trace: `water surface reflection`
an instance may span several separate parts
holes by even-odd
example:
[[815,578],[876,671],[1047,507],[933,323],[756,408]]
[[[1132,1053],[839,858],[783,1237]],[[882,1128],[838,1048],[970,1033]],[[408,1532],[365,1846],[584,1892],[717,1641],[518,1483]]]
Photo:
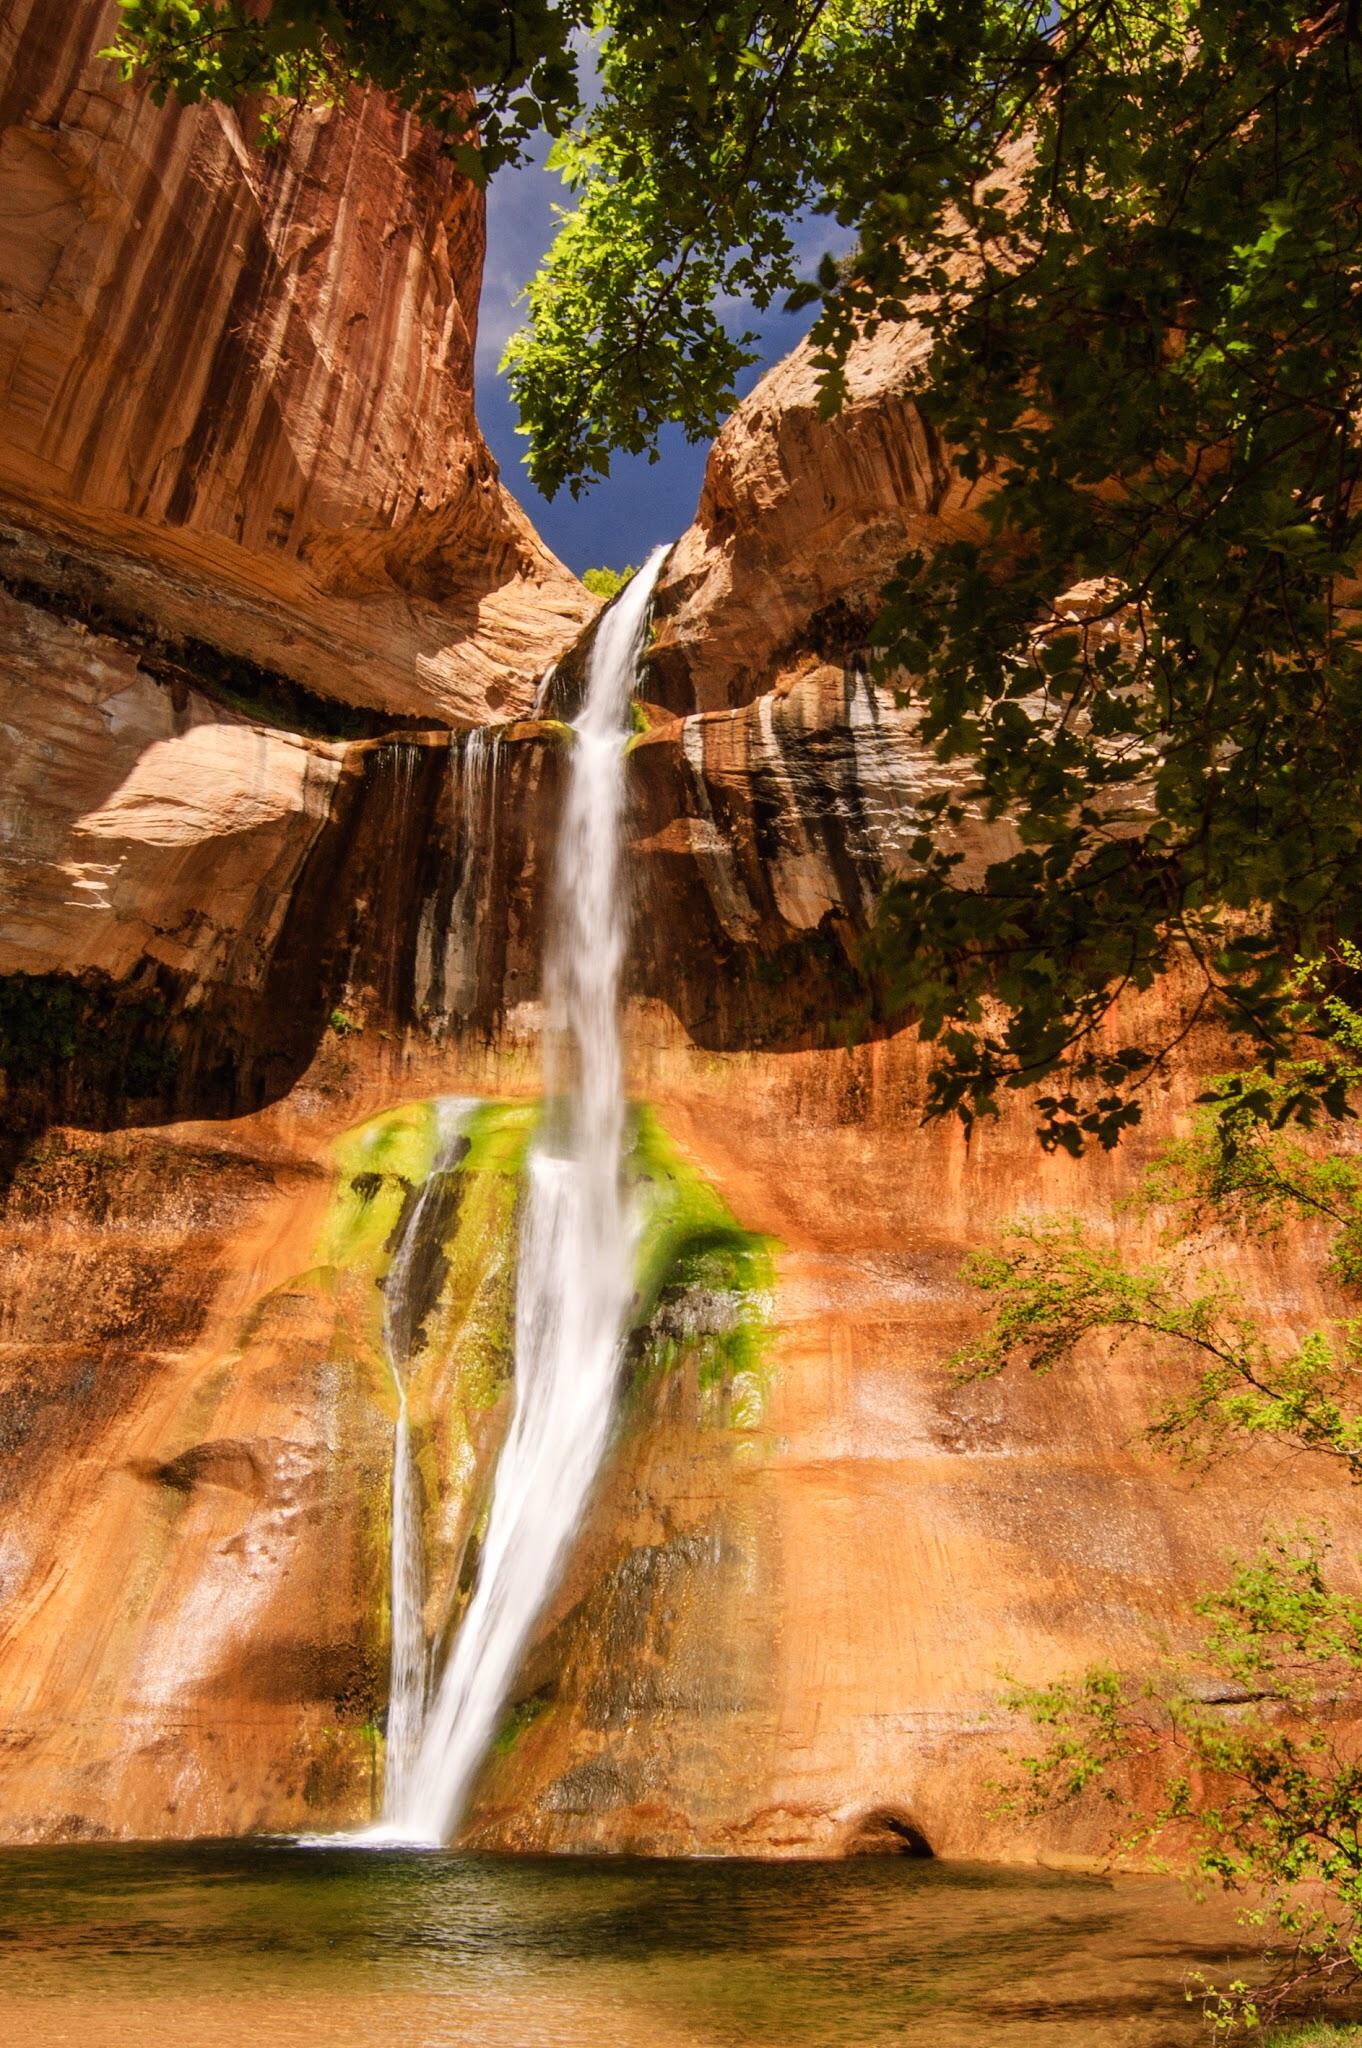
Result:
[[381,2042],[392,2048],[837,2048],[1175,2048],[1203,2038],[1198,2012],[1184,1994],[1190,1973],[1242,1972],[1249,1957],[1226,1910],[1192,1907],[1174,1884],[891,1860],[815,1865],[491,1859],[302,1849],[286,1843],[0,1850],[0,2039],[95,2048],[172,2038],[183,2048],[349,2048]]

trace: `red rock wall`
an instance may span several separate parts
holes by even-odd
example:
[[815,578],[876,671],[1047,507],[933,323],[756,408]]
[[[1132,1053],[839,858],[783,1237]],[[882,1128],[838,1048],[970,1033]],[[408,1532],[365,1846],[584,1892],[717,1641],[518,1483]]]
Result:
[[[1099,1238],[1146,1250],[1153,1242],[1119,1206],[1154,1149],[1185,1124],[1201,1075],[1225,1063],[1225,1048],[1207,1033],[1186,1042],[1180,1067],[1146,1102],[1147,1124],[1115,1154],[1074,1161],[1043,1154],[1024,1100],[965,1144],[957,1126],[920,1124],[927,1056],[911,1031],[847,1050],[702,1054],[656,1010],[633,1016],[631,1082],[746,1228],[769,1233],[777,1245],[765,1397],[757,1417],[723,1417],[684,1369],[659,1381],[644,1412],[625,1415],[610,1469],[516,1694],[549,1701],[506,1756],[491,1760],[470,1827],[475,1841],[500,1848],[801,1856],[846,1854],[878,1812],[912,1823],[939,1855],[1002,1861],[1102,1856],[1114,1815],[1100,1796],[1051,1822],[999,1816],[997,1782],[1020,1735],[1000,1704],[1007,1679],[1039,1684],[1098,1662],[1138,1676],[1195,1635],[1194,1598],[1258,1548],[1265,1527],[1326,1520],[1335,1532],[1335,1568],[1354,1583],[1362,1505],[1333,1460],[1236,1450],[1207,1473],[1186,1472],[1143,1439],[1146,1423],[1189,1379],[1184,1361],[1135,1338],[1108,1355],[1099,1343],[1046,1379],[1020,1372],[974,1387],[954,1380],[950,1355],[977,1329],[984,1302],[962,1277],[963,1259],[1015,1215],[1083,1216]],[[1283,1340],[1347,1309],[1325,1277],[1319,1234],[1295,1227],[1278,1239],[1207,1242],[1204,1257]],[[1176,987],[1150,997],[1146,1022],[1186,1022]]]
[[[624,1403],[610,1467],[516,1686],[522,1731],[488,1762],[469,1837],[502,1849],[801,1855],[845,1853],[886,1810],[948,1855],[1009,1860],[1100,1854],[1110,1813],[1099,1800],[1052,1828],[998,1819],[994,1786],[1012,1730],[999,1706],[1003,1673],[1034,1683],[1098,1660],[1137,1674],[1190,1635],[1193,1599],[1273,1523],[1328,1519],[1342,1571],[1359,1545],[1356,1494],[1328,1460],[1237,1454],[1205,1476],[1182,1472],[1141,1439],[1150,1413],[1185,1381],[1181,1368],[1136,1340],[1052,1375],[960,1387],[948,1363],[980,1312],[959,1265],[996,1225],[1018,1213],[1084,1214],[1100,1234],[1135,1228],[1115,1207],[1154,1145],[1178,1127],[1222,1047],[1194,1040],[1140,1134],[1115,1157],[1074,1162],[1042,1155],[1024,1102],[966,1147],[953,1127],[920,1128],[924,1058],[911,1033],[850,1050],[714,1055],[696,1050],[660,1008],[631,1016],[631,1084],[743,1224],[776,1242],[761,1404],[737,1414],[706,1395],[684,1358]],[[329,1040],[285,1104],[248,1120],[96,1135],[52,1130],[26,1157],[0,1205],[0,1838],[187,1835],[362,1821],[374,1805],[372,1723],[384,1700],[385,1494],[391,1425],[386,1384],[356,1344],[355,1305],[317,1251],[335,1131],[382,1105],[430,1092],[513,1095],[538,1085],[524,1034],[404,1049],[372,1029]],[[1314,1233],[1207,1247],[1218,1268],[1283,1335],[1335,1311]],[[1152,997],[1177,1022],[1174,990]]]
[[953,472],[947,452],[907,392],[928,346],[924,335],[912,325],[887,326],[853,346],[847,365],[848,401],[831,421],[820,416],[814,350],[805,342],[766,375],[725,424],[711,451],[695,521],[678,542],[659,585],[652,680],[655,694],[675,711],[710,710],[746,704],[772,687],[782,667],[806,653],[841,653],[866,632],[881,587],[907,550],[980,529],[973,510],[978,493]]
[[250,141],[251,120],[213,105],[157,108],[97,56],[113,35],[116,8],[102,0],[13,0],[0,22],[0,522],[9,529],[0,567],[98,597],[109,607],[215,644],[350,701],[471,721],[525,701],[536,677],[594,606],[546,549],[501,484],[473,417],[473,352],[484,243],[484,201],[411,121],[374,92],[292,121],[283,147],[264,153]]

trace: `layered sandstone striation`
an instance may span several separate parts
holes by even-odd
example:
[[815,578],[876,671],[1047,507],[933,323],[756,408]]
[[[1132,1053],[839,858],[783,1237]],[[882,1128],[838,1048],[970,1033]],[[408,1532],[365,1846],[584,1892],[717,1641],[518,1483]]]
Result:
[[178,693],[156,683],[122,642],[0,593],[0,653],[6,676],[4,755],[5,890],[0,929],[0,973],[97,972],[122,982],[149,963],[173,970],[200,990],[212,982],[248,986],[265,956],[303,862],[336,801],[345,749],[256,725],[188,684]]
[[979,537],[978,490],[956,475],[941,439],[913,400],[910,388],[929,348],[925,332],[910,323],[888,324],[853,344],[846,367],[848,398],[838,415],[821,417],[815,351],[807,341],[767,374],[724,426],[711,451],[695,521],[676,544],[659,587],[652,679],[659,699],[678,711],[739,706],[769,690],[804,656],[846,652],[864,638],[883,586],[907,550],[959,536]]
[[[137,1012],[137,1031],[166,1053],[158,1115],[250,1110],[286,1091],[307,1065],[336,1009],[402,1039],[495,1038],[534,1029],[546,887],[565,757],[561,727],[527,720],[473,736],[415,732],[344,740],[265,725],[182,677],[152,676],[119,641],[0,594],[0,649],[10,681],[5,733],[0,738],[6,780],[0,974],[70,982],[110,1021]],[[632,877],[636,911],[628,979],[635,995],[665,1005],[694,1041],[715,1050],[813,1046],[883,1028],[857,949],[885,883],[911,866],[912,805],[949,773],[916,743],[910,715],[860,669],[809,662],[789,689],[735,710],[656,719],[630,751]],[[960,842],[971,870],[1011,842],[1008,827],[968,820]]]
[[417,127],[373,92],[291,121],[283,146],[264,153],[250,141],[250,121],[215,106],[156,108],[97,56],[115,29],[115,6],[20,0],[0,20],[0,276],[0,572],[171,635],[204,641],[335,698],[464,724],[522,706],[540,672],[595,608],[592,599],[546,549],[501,483],[474,421],[472,367],[484,234],[483,200]]
[[[543,728],[510,726],[495,782],[478,771],[480,735],[435,729],[343,739],[266,722],[172,664],[149,667],[119,639],[0,591],[0,658],[6,682],[0,745],[0,1099],[5,1111],[0,1157],[52,1119],[78,1115],[99,1125],[247,1112],[285,1096],[319,1053],[337,1015],[417,1046],[461,1030],[490,1035],[505,1014],[537,996],[540,901],[563,749]],[[494,806],[511,810],[503,829]]]

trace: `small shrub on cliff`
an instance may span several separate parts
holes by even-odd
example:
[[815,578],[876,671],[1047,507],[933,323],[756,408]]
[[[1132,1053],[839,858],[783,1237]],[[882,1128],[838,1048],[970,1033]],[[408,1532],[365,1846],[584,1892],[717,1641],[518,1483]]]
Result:
[[[1089,1795],[1106,1797],[1113,1807],[1113,1847],[1165,1862],[1196,1882],[1245,1894],[1249,1922],[1263,1928],[1277,1968],[1262,1987],[1240,1980],[1205,1987],[1208,2013],[1219,2032],[1255,2031],[1265,2020],[1320,1998],[1354,1991],[1362,1977],[1362,1767],[1346,1721],[1362,1704],[1362,1601],[1331,1583],[1327,1546],[1308,1530],[1270,1536],[1256,1556],[1235,1566],[1228,1583],[1197,1601],[1201,1638],[1193,1653],[1162,1659],[1138,1685],[1107,1667],[1039,1688],[1015,1688],[1007,1697],[1012,1710],[1027,1715],[1046,1746],[1021,1760],[1012,1807],[1037,1816]],[[1153,1778],[1163,1789],[1145,1813],[1132,1818],[1125,1804],[1125,1786]]]
[[582,580],[588,591],[609,601],[619,594],[632,579],[637,570],[632,565],[620,570],[614,570],[607,567],[591,568],[584,572]]
[[[957,1361],[966,1377],[989,1376],[1014,1365],[1049,1373],[1094,1339],[1108,1348],[1136,1335],[1187,1363],[1186,1385],[1149,1422],[1150,1440],[1197,1468],[1249,1441],[1324,1457],[1362,1481],[1362,1324],[1352,1300],[1362,1280],[1362,1160],[1351,1147],[1351,1102],[1362,1085],[1362,1017],[1303,976],[1297,982],[1310,1021],[1330,1033],[1276,1075],[1235,1074],[1213,1084],[1191,1136],[1162,1154],[1138,1193],[1136,1208],[1165,1221],[1163,1256],[1138,1264],[1072,1225],[1021,1225],[971,1262],[972,1278],[994,1298],[990,1327]],[[1362,1979],[1362,1760],[1356,1732],[1362,1705],[1362,1601],[1331,1564],[1327,1535],[1296,1529],[1266,1532],[1261,1549],[1196,1604],[1197,1644],[1188,1655],[1158,1659],[1153,1676],[1135,1685],[1110,1668],[1009,1696],[1046,1739],[1042,1751],[1020,1760],[1018,1802],[1032,1814],[1097,1795],[1119,1806],[1131,1781],[1164,1786],[1152,1809],[1115,1827],[1121,1846],[1157,1852],[1194,1877],[1252,1895],[1282,1963],[1266,1992],[1228,1984],[1210,1994],[1211,2015],[1222,2029],[1252,2028],[1307,1996],[1354,1989]],[[1339,1295],[1339,1315],[1300,1338],[1276,1334],[1209,1268],[1227,1232],[1269,1237],[1287,1224],[1324,1227],[1326,1276]],[[1335,1104],[1307,1142],[1288,1129],[1293,1092],[1305,1085]]]

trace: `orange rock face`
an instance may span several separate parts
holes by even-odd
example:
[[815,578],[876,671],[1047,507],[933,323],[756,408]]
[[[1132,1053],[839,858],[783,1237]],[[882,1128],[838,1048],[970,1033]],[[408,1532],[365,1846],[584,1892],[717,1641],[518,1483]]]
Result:
[[255,726],[198,690],[159,687],[122,643],[0,593],[0,657],[5,673],[6,716],[0,755],[6,788],[6,888],[0,902],[0,974],[98,971],[120,982],[157,966],[172,969],[200,992],[211,983],[250,984],[261,970],[303,864],[338,799],[346,748]]
[[[1005,1677],[1036,1684],[1099,1662],[1134,1674],[1193,1635],[1192,1599],[1258,1545],[1265,1522],[1328,1520],[1344,1561],[1362,1527],[1356,1498],[1327,1460],[1235,1456],[1205,1475],[1184,1473],[1142,1440],[1153,1411],[1186,1382],[1185,1367],[1134,1340],[1108,1357],[1098,1345],[1055,1376],[958,1385],[949,1358],[977,1326],[983,1303],[960,1275],[964,1256],[1015,1215],[1085,1216],[1099,1236],[1138,1243],[1135,1224],[1115,1211],[1153,1149],[1184,1122],[1214,1043],[1194,1043],[1173,1086],[1148,1105],[1148,1126],[1114,1158],[1047,1159],[1023,1103],[966,1147],[955,1128],[919,1124],[926,1059],[911,1032],[849,1051],[696,1055],[655,1011],[634,1019],[634,1082],[742,1222],[778,1244],[764,1409],[735,1427],[684,1364],[625,1415],[612,1469],[519,1692],[548,1703],[486,1775],[471,1834],[489,1846],[800,1856],[892,1848],[890,1825],[918,1831],[938,1854],[1006,1861],[1100,1855],[1112,1817],[1100,1798],[1049,1824],[998,1817],[995,1784],[1020,1733],[1000,1707]],[[1323,1281],[1313,1232],[1269,1244],[1230,1241],[1209,1251],[1216,1269],[1283,1335],[1339,1309]]]
[[[1098,1660],[1137,1673],[1192,1630],[1191,1601],[1274,1520],[1328,1519],[1344,1559],[1362,1530],[1353,1493],[1326,1462],[1241,1456],[1202,1477],[1181,1473],[1142,1442],[1142,1427],[1182,1374],[1136,1341],[1053,1376],[960,1387],[948,1365],[981,1310],[959,1273],[962,1257],[1014,1213],[1083,1214],[1104,1235],[1150,1148],[1182,1123],[1214,1044],[1197,1044],[1136,1143],[1113,1160],[1057,1161],[1040,1154],[1023,1103],[966,1149],[954,1130],[919,1126],[924,1059],[911,1033],[849,1051],[702,1054],[653,1006],[631,1017],[632,1085],[743,1225],[774,1240],[774,1273],[759,1399],[729,1400],[682,1345],[666,1371],[627,1384],[611,1464],[518,1682],[506,1738],[483,1775],[468,1838],[498,1848],[804,1856],[891,1848],[918,1834],[939,1854],[1011,1860],[1098,1854],[1109,1815],[1100,1802],[1051,1827],[998,1820],[992,1786],[1014,1733],[999,1705],[1002,1673],[1035,1683]],[[383,1105],[428,1092],[514,1094],[538,1084],[519,1035],[399,1053],[369,1028],[328,1042],[286,1104],[248,1119],[96,1134],[54,1131],[19,1165],[0,1215],[6,1605],[0,1644],[0,1832],[10,1837],[149,1836],[347,1824],[373,1812],[386,1677],[386,1503],[391,1393],[361,1331],[375,1304],[325,1244],[336,1132]],[[1303,1231],[1276,1245],[1227,1242],[1213,1256],[1271,1326],[1296,1332],[1332,1309],[1314,1240]],[[432,1555],[449,1515],[488,1486],[495,1432],[442,1459],[426,1513]]]
[[[954,1129],[919,1125],[926,1057],[909,1030],[848,1049],[835,1045],[838,932],[854,932],[894,851],[895,774],[918,772],[887,707],[868,737],[835,679],[810,677],[780,700],[660,725],[633,750],[631,1084],[742,1225],[773,1240],[774,1275],[759,1401],[718,1394],[683,1343],[668,1370],[628,1386],[610,1469],[516,1688],[515,1715],[481,1785],[469,1837],[501,1848],[833,1855],[922,1837],[939,1853],[1006,1858],[1097,1853],[1107,1815],[1100,1805],[1049,1831],[996,1820],[991,1788],[1011,1732],[999,1708],[1000,1672],[1035,1682],[1099,1659],[1137,1672],[1191,1627],[1191,1601],[1273,1519],[1328,1518],[1346,1556],[1360,1510],[1325,1460],[1280,1464],[1241,1456],[1201,1480],[1179,1473],[1140,1440],[1177,1370],[1136,1342],[1049,1379],[957,1386],[947,1363],[981,1311],[959,1274],[963,1256],[1014,1213],[1085,1214],[1100,1233],[1133,1229],[1114,1207],[1154,1145],[1178,1128],[1224,1049],[1201,1037],[1116,1159],[1047,1160],[1023,1102],[966,1148]],[[179,1048],[159,1117],[208,1096],[222,1049],[295,1028],[301,963],[335,962],[326,1004],[263,1091],[276,1105],[243,1119],[148,1126],[144,1107],[109,1099],[69,1122],[131,1126],[36,1133],[17,1162],[0,1221],[0,1361],[7,1421],[6,1624],[0,1639],[0,1830],[11,1835],[176,1834],[346,1824],[373,1810],[385,1679],[387,1382],[357,1338],[365,1304],[321,1243],[336,1133],[383,1106],[432,1094],[533,1094],[544,850],[552,843],[562,746],[545,728],[515,727],[481,769],[443,743],[317,745],[267,734],[186,708],[183,729],[130,725],[132,767],[82,814],[87,850],[125,856],[151,911],[200,860],[231,857],[213,795],[229,789],[263,848],[283,827],[350,850],[298,896],[282,966],[245,948],[257,1009],[197,968],[200,1009],[145,1028]],[[1270,1324],[1297,1332],[1333,1309],[1310,1232],[1273,1245],[1226,1243],[1213,1256]],[[432,1556],[489,1482],[492,1435],[441,1458],[427,1513]],[[88,903],[53,906],[70,960],[102,929]],[[1151,998],[1170,1032],[1183,1022],[1172,986]],[[309,819],[297,791],[313,786],[339,822]],[[213,1038],[215,1005],[236,1019],[237,1040]],[[189,921],[205,962],[223,936]],[[255,779],[230,775],[249,732]]]
[[0,569],[178,636],[191,636],[348,701],[468,723],[524,704],[538,675],[595,607],[502,488],[473,416],[472,362],[484,235],[482,200],[413,124],[375,94],[356,95],[344,110],[299,117],[279,151],[261,154],[236,115],[214,106],[157,109],[98,58],[116,22],[113,5],[19,0],[0,24],[0,175],[6,196],[0,239]]
[[659,588],[653,674],[658,697],[678,711],[740,705],[772,687],[782,666],[811,651],[842,650],[863,636],[880,589],[907,549],[978,530],[972,489],[954,474],[943,446],[906,391],[928,345],[917,327],[888,325],[853,346],[847,365],[848,401],[831,421],[819,417],[814,349],[806,342],[770,371],[726,423],[711,451],[696,520],[676,545]]
[[[5,1247],[7,1317],[0,1361],[4,1385],[4,1834],[29,1839],[245,1831],[307,1816],[310,1786],[335,1786],[337,1695],[372,1696],[374,1675],[353,1618],[382,1597],[364,1514],[384,1458],[381,1431],[330,1368],[335,1307],[298,1283],[327,1191],[321,1164],[276,1128],[245,1144],[229,1127],[107,1139],[48,1140],[41,1168],[20,1174],[10,1192]],[[237,1319],[247,1303],[259,1304],[251,1360],[232,1355]],[[343,1793],[357,1797],[363,1747],[349,1743],[339,1760]],[[372,1464],[370,1484],[341,1495]],[[292,1595],[282,1612],[276,1595],[282,1579]]]
[[[116,644],[17,604],[0,611],[36,738],[16,769],[25,867],[0,929],[6,968],[132,977],[104,989],[17,1156],[0,1226],[0,1364],[8,1419],[7,1618],[0,1644],[0,1828],[11,1835],[172,1834],[351,1823],[373,1809],[385,1676],[387,1383],[357,1343],[354,1288],[317,1250],[336,1132],[384,1105],[433,1093],[532,1094],[545,861],[553,839],[563,748],[550,727],[514,726],[481,759],[463,739],[320,741],[252,725],[148,679]],[[469,1832],[498,1847],[801,1855],[892,1845],[914,1829],[940,1853],[1017,1858],[1098,1851],[1102,1809],[1049,1832],[996,1821],[990,1788],[1008,1738],[998,1674],[1037,1681],[1099,1658],[1135,1670],[1188,1629],[1192,1598],[1274,1518],[1327,1517],[1347,1552],[1359,1510],[1326,1466],[1241,1459],[1197,1483],[1148,1452],[1141,1427],[1177,1379],[1138,1343],[1052,1379],[959,1388],[947,1362],[980,1313],[959,1266],[994,1226],[1017,1212],[1083,1213],[1104,1233],[1149,1148],[1178,1127],[1222,1048],[1192,1039],[1172,1084],[1116,1159],[1046,1160],[1022,1103],[966,1150],[954,1130],[919,1126],[925,1057],[908,1030],[847,1050],[834,1041],[857,1002],[851,944],[896,862],[903,809],[925,773],[907,721],[856,674],[823,662],[753,704],[656,723],[632,750],[632,1084],[743,1226],[774,1240],[775,1275],[760,1405],[718,1401],[690,1355],[626,1396],[611,1469],[519,1681],[509,1740],[489,1762]],[[1215,1256],[1270,1322],[1297,1331],[1328,1311],[1318,1245],[1303,1231],[1276,1246],[1226,1244]],[[487,1439],[439,1468],[465,1509],[491,1479]],[[147,988],[179,992],[162,1015],[138,1010]],[[263,1102],[276,1105],[228,1122],[183,1121]],[[427,1541],[437,1549],[448,1513],[432,1499]],[[124,1047],[101,1095],[97,1059]],[[1177,1029],[1177,989],[1156,996]]]

